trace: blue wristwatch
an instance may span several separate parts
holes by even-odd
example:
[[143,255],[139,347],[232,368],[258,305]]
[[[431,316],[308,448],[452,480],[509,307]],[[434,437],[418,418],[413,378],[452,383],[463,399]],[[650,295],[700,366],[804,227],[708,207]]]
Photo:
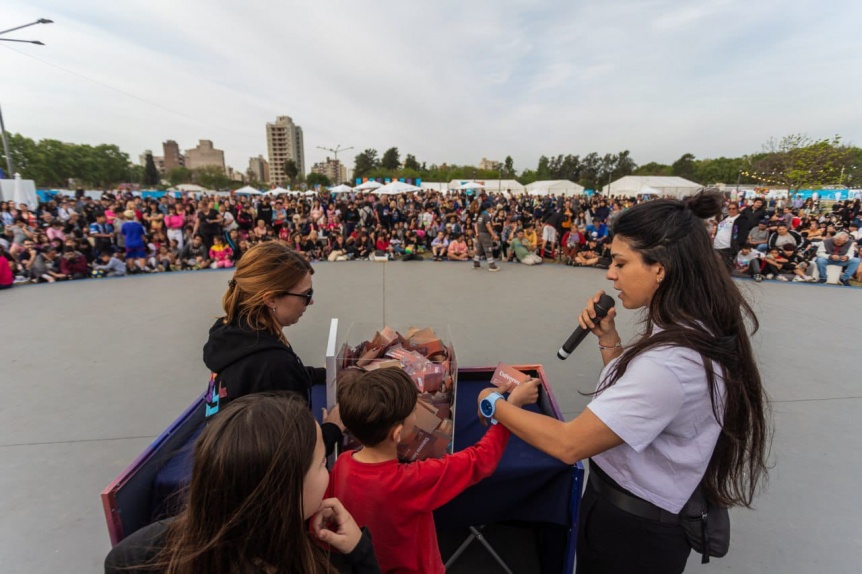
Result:
[[480,401],[480,410],[483,416],[490,420],[491,424],[496,424],[499,422],[492,416],[495,414],[496,408],[495,403],[499,400],[504,398],[499,392],[493,392]]

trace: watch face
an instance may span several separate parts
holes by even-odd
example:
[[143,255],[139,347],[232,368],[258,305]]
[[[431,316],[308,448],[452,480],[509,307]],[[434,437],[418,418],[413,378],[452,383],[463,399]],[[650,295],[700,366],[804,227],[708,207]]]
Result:
[[484,415],[489,416],[493,413],[493,408],[491,403],[488,399],[484,399],[481,403],[481,410]]

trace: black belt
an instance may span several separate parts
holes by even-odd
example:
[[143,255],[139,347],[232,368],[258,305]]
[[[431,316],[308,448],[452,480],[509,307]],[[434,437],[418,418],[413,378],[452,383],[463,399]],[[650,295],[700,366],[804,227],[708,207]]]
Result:
[[592,486],[602,499],[606,500],[619,509],[623,511],[638,517],[664,523],[679,524],[679,514],[673,514],[645,500],[641,499],[621,490],[609,482],[609,477],[591,461],[588,483]]

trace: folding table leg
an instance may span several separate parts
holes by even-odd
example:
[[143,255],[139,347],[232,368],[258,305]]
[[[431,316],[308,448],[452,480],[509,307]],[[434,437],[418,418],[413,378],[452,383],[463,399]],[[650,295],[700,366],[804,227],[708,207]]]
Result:
[[481,532],[484,525],[477,527],[469,526],[470,534],[456,551],[452,555],[443,567],[448,569],[460,556],[474,540],[478,540],[498,563],[507,574],[514,574],[508,566],[498,554],[493,547],[485,538]]

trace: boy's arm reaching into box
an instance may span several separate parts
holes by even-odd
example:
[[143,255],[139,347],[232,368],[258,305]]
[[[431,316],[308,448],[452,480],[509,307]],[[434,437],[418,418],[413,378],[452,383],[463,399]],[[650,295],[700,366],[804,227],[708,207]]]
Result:
[[404,474],[403,479],[410,482],[416,494],[409,504],[419,510],[431,511],[447,503],[466,489],[493,474],[503,454],[510,435],[509,431],[501,425],[493,425],[476,444],[461,451],[438,459],[430,459],[404,465]]

